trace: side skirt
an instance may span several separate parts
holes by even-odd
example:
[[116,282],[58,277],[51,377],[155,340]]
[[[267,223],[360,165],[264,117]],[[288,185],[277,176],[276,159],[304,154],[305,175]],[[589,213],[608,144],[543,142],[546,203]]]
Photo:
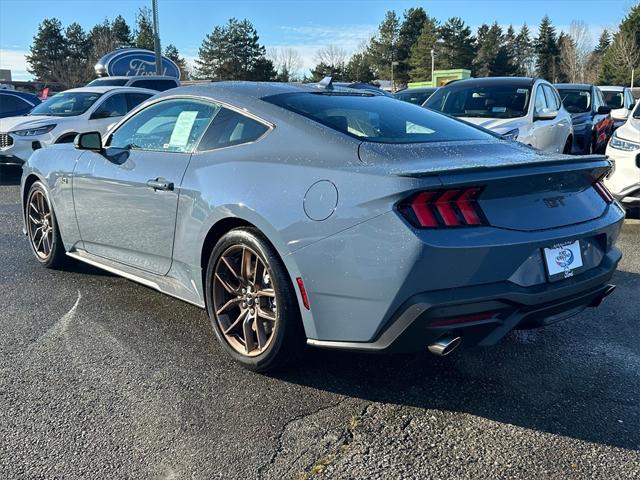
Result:
[[77,260],[143,285],[163,293],[201,308],[205,308],[204,302],[200,299],[181,294],[176,280],[170,277],[156,275],[136,269],[132,267],[97,256],[83,250],[78,249],[66,253],[66,255]]

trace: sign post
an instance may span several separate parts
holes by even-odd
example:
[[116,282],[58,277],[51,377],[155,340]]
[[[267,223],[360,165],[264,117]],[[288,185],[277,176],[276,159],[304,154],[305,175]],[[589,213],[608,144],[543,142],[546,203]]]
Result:
[[154,41],[155,58],[156,68],[156,75],[162,75],[162,66],[161,51],[159,31],[158,9],[157,0],[152,0],[153,23]]

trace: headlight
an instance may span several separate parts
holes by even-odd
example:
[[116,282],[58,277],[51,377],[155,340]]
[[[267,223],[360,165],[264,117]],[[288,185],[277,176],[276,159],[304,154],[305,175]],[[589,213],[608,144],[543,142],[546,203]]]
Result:
[[48,124],[50,125],[45,125],[37,127],[30,128],[18,130],[10,132],[11,133],[20,136],[35,136],[47,133],[54,129],[56,126],[56,124]]
[[609,145],[613,148],[625,151],[631,151],[640,150],[640,143],[633,142],[619,138],[615,131],[611,139]]
[[519,129],[515,128],[503,134],[502,137],[503,138],[507,140],[513,140],[513,141],[517,140],[517,138],[519,134]]

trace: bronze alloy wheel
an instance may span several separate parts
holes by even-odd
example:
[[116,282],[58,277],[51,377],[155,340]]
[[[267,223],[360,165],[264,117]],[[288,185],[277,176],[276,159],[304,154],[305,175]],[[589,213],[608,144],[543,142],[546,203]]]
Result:
[[42,191],[38,189],[33,189],[29,197],[26,212],[27,218],[28,232],[32,247],[37,256],[42,260],[46,260],[50,257],[52,252],[54,231],[53,228],[53,220],[50,207],[47,199]]
[[236,351],[242,355],[252,357],[259,355],[267,349],[273,339],[278,319],[275,290],[271,273],[265,262],[254,250],[244,245],[233,245],[224,251],[215,264],[213,284],[213,304],[218,325],[227,343]]

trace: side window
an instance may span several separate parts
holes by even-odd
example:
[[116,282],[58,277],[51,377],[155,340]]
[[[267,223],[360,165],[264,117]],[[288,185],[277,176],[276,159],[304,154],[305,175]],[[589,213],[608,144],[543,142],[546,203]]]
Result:
[[542,87],[544,91],[548,108],[555,110],[560,110],[560,104],[552,87],[548,86],[550,85],[543,84]]
[[547,108],[547,102],[543,91],[543,87],[544,86],[540,85],[537,87],[535,99],[535,111],[538,112],[542,111],[543,109]]
[[153,95],[141,93],[125,93],[128,105],[128,111],[130,111],[144,101],[151,97]]
[[13,95],[0,95],[0,114],[7,114],[14,113],[18,114],[29,110],[32,108],[28,103],[17,97]]
[[92,119],[97,119],[123,116],[128,112],[127,101],[126,97],[124,93],[115,94],[105,99],[96,109],[91,116]]
[[165,91],[172,88],[176,88],[177,86],[176,82],[171,80],[155,79],[150,79],[148,80],[139,80],[132,83],[131,86],[141,88],[145,88],[154,90],[159,91]]
[[597,113],[597,110],[603,105],[601,95],[599,89],[598,89],[594,87],[592,90],[593,94],[593,111],[594,109]]
[[109,146],[150,151],[187,153],[191,152],[214,116],[220,107],[211,103],[192,100],[173,99],[159,102],[141,110],[126,121],[114,132],[109,141]]
[[635,100],[631,91],[627,89],[626,91],[627,99],[626,104],[627,102],[627,108],[628,106],[632,106],[635,104]]
[[205,151],[250,142],[256,140],[268,131],[268,127],[257,121],[229,109],[221,108],[204,135],[198,146],[198,151]]

